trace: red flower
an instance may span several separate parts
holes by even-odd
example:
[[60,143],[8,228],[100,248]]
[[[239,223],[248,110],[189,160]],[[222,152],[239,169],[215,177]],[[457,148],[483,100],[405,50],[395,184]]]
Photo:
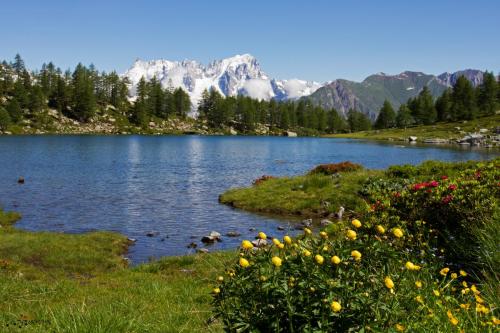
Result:
[[434,180],[432,181],[426,185],[430,186],[428,187],[436,187],[440,184],[436,181]]
[[441,180],[447,180],[448,178],[448,176],[444,175],[442,177],[441,175]]
[[400,192],[395,192],[394,195],[396,198],[402,197],[401,196]]
[[453,184],[452,184],[448,186],[448,190],[453,191],[457,189],[457,185]]
[[432,190],[431,189],[427,189],[426,192],[428,193],[432,193]]
[[419,184],[415,184],[413,187],[413,190],[417,191],[426,187],[427,185],[427,183],[417,183]]
[[453,196],[452,195],[448,195],[444,197],[443,196],[442,202],[443,204],[447,204],[451,202],[453,198]]

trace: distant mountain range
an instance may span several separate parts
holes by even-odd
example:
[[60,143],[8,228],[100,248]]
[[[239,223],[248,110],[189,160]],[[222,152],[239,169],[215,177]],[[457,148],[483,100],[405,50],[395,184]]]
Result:
[[160,60],[146,61],[136,60],[130,69],[123,74],[131,83],[131,91],[133,96],[137,84],[142,77],[149,80],[156,76],[165,88],[170,87],[174,88],[181,87],[189,94],[193,105],[197,105],[201,98],[202,92],[206,89],[214,88],[225,96],[233,96],[241,94],[260,99],[269,99],[274,98],[278,100],[295,99],[309,95],[322,86],[321,84],[297,79],[285,80],[278,80],[270,78],[261,68],[255,57],[248,54],[244,54],[212,62],[207,67],[193,60],[178,61]]
[[397,75],[388,75],[384,73],[379,73],[368,77],[361,82],[357,82],[340,79],[331,82],[318,89],[308,97],[313,103],[328,109],[333,107],[345,115],[351,109],[356,109],[368,115],[374,120],[385,99],[388,100],[396,109],[410,98],[415,97],[422,90],[424,86],[428,86],[431,92],[435,96],[439,96],[446,89],[454,85],[457,79],[462,75],[469,79],[474,86],[481,84],[483,79],[483,72],[478,70],[469,69],[452,73],[444,73],[438,76],[417,72],[406,71]]
[[260,99],[293,100],[301,98],[307,98],[315,104],[328,109],[333,107],[345,115],[349,109],[356,109],[374,118],[385,100],[389,100],[395,108],[420,92],[424,86],[428,86],[434,96],[438,96],[447,88],[452,86],[460,75],[465,75],[475,87],[483,81],[483,71],[470,69],[451,73],[444,73],[438,76],[417,72],[406,71],[397,75],[389,75],[382,73],[371,75],[361,82],[357,82],[341,79],[322,84],[316,82],[297,79],[281,80],[270,78],[261,68],[256,58],[248,54],[244,54],[212,62],[206,66],[191,60],[178,61],[160,60],[146,61],[136,60],[129,70],[121,76],[127,77],[131,83],[130,90],[133,97],[137,84],[143,76],[147,81],[155,77],[166,87],[176,88],[180,87],[189,93],[194,109],[200,100],[202,92],[206,89],[214,88],[225,96],[234,96],[240,94]]

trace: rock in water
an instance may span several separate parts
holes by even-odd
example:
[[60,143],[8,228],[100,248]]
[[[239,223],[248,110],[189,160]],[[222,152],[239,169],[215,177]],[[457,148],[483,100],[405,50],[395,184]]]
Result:
[[267,245],[267,240],[263,239],[255,239],[257,240],[253,240],[252,243],[255,247],[262,247]]
[[17,184],[24,184],[25,182],[25,181],[24,177],[19,177],[17,182],[19,183]]
[[237,237],[241,236],[241,233],[240,233],[236,231],[230,231],[226,233],[226,236],[229,237]]

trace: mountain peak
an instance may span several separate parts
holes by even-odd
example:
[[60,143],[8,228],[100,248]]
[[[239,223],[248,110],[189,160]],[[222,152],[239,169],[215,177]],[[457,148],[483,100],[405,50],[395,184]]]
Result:
[[213,61],[206,66],[192,60],[172,61],[162,59],[146,61],[136,59],[130,69],[123,74],[131,83],[131,94],[135,95],[135,88],[142,76],[149,81],[155,76],[164,87],[182,87],[190,96],[195,109],[204,90],[214,88],[225,96],[233,96],[241,94],[260,99],[269,99],[274,98],[279,100],[299,98],[310,94],[320,87],[319,83],[300,80],[279,80],[271,79],[261,68],[257,60],[253,55],[247,53]]

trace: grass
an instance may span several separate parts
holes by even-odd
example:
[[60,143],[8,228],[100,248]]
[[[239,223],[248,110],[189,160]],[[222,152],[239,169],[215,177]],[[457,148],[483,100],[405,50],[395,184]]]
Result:
[[[431,125],[421,126],[402,129],[391,129],[364,131],[351,133],[346,133],[327,135],[325,137],[344,138],[366,139],[377,140],[386,140],[407,141],[409,136],[417,136],[419,141],[426,139],[438,138],[455,140],[463,137],[466,135],[460,132],[476,132],[482,128],[486,128],[490,130],[490,132],[500,125],[500,115],[497,115],[485,117],[465,122],[463,121],[458,122],[438,123]],[[460,129],[455,129],[460,126]]]
[[319,174],[314,174],[294,177],[271,179],[253,187],[234,189],[228,191],[220,196],[220,202],[238,208],[250,211],[286,215],[294,215],[312,217],[326,216],[337,211],[342,206],[347,210],[358,210],[366,203],[358,193],[367,178],[382,175],[382,171],[368,170],[361,170],[349,173],[341,173],[338,177]]
[[25,232],[12,227],[13,215],[4,213],[0,209],[0,296],[0,332],[169,332],[220,332],[222,327],[216,322],[211,323],[211,298],[209,294],[217,273],[223,271],[226,261],[235,254],[231,252],[165,258],[153,263],[127,268],[122,256],[128,244],[124,236],[115,233],[103,232],[75,235],[41,232]]

